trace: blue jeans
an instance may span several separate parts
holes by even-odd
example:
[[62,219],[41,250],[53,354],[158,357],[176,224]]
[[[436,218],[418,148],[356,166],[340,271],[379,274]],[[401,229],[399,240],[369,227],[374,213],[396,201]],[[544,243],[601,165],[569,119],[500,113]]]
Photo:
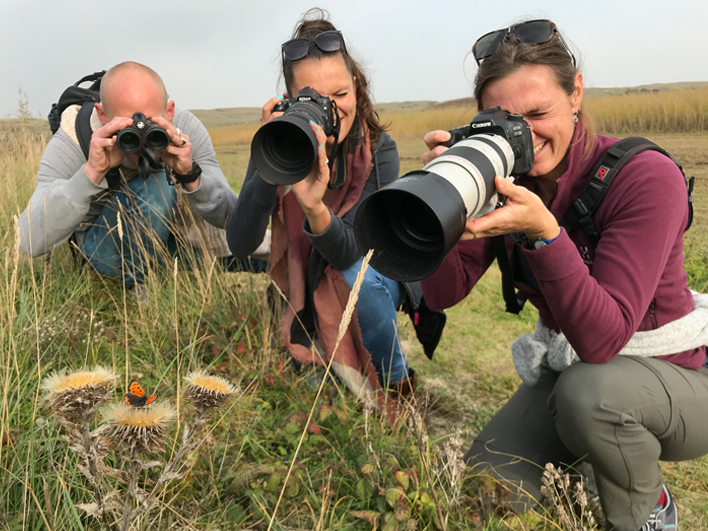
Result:
[[[120,278],[124,275],[126,286],[130,287],[141,282],[145,271],[151,262],[159,262],[160,249],[166,246],[171,236],[170,225],[173,209],[176,205],[177,198],[175,188],[169,184],[164,171],[151,174],[145,181],[138,176],[114,192],[91,227],[84,234],[80,245],[84,257],[100,274],[114,278]],[[121,214],[121,222],[123,235],[122,244],[118,234],[117,219],[119,210]]]
[[[397,320],[397,310],[405,298],[405,291],[398,282],[385,277],[370,267],[366,271],[356,306],[364,345],[370,353],[380,379],[385,384],[396,383],[406,379],[409,374],[409,368],[398,337]],[[341,273],[351,289],[361,267],[362,257],[356,263]]]

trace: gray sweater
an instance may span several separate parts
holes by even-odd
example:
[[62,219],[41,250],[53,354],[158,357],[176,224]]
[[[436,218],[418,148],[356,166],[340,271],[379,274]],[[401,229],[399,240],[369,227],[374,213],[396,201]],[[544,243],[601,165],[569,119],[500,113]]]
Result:
[[[66,241],[74,232],[80,240],[83,234],[97,218],[101,210],[112,194],[105,180],[98,185],[91,181],[84,170],[86,159],[80,147],[62,128],[50,140],[41,159],[36,188],[25,211],[21,215],[19,221],[20,249],[29,256],[39,256]],[[182,189],[192,209],[214,226],[224,227],[228,216],[236,204],[237,196],[227,182],[218,164],[210,138],[205,128],[192,113],[175,108],[173,124],[191,137],[193,158],[203,170],[199,187],[192,192]],[[137,176],[137,171],[126,160],[121,167],[122,176],[128,180]]]
[[[399,158],[396,143],[387,133],[382,133],[373,157],[373,167],[358,201],[354,207],[342,217],[332,215],[330,224],[322,234],[312,234],[307,219],[304,220],[303,229],[312,245],[331,266],[338,270],[345,270],[354,264],[361,256],[355,240],[353,226],[356,213],[362,202],[375,191],[399,178]],[[246,258],[260,245],[277,202],[277,186],[269,183],[263,179],[250,161],[241,192],[236,207],[227,224],[226,231],[229,247],[233,255],[238,258]]]

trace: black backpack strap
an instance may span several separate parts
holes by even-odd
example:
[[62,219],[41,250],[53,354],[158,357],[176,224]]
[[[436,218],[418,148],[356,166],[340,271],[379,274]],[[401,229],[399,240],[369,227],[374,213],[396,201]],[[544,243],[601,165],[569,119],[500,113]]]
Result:
[[525,303],[525,297],[517,295],[514,285],[514,280],[512,268],[510,260],[506,250],[505,237],[503,235],[492,237],[492,243],[495,254],[502,278],[502,292],[506,307],[506,312],[516,314],[520,313]]
[[[685,179],[685,175],[681,166],[668,152],[649,140],[641,137],[629,137],[619,141],[608,149],[591,173],[587,183],[579,198],[575,200],[571,206],[566,212],[560,224],[569,232],[582,228],[591,243],[595,245],[601,236],[593,222],[593,216],[602,202],[614,179],[621,170],[634,156],[643,151],[650,150],[658,151],[668,157],[677,165]],[[689,222],[686,228],[690,227],[693,215],[693,199],[691,195],[693,186],[693,178],[689,185]]]

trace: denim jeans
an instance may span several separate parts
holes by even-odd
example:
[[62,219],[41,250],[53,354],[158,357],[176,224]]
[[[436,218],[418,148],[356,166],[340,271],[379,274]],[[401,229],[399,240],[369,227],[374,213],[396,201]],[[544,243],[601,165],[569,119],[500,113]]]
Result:
[[[84,234],[80,244],[82,252],[87,261],[101,274],[113,278],[124,276],[127,288],[141,282],[145,272],[151,262],[159,262],[160,248],[166,246],[171,237],[170,224],[177,197],[174,186],[170,185],[164,172],[152,173],[145,181],[138,176],[119,188],[108,201],[93,224]],[[121,212],[122,244],[118,233],[117,220],[119,210]]]
[[[369,267],[366,272],[356,305],[364,345],[371,354],[372,361],[382,383],[387,384],[399,382],[407,378],[409,370],[405,355],[401,349],[398,333],[396,312],[404,300],[405,291],[399,283],[386,277]],[[362,257],[356,263],[341,273],[351,289],[361,267]]]

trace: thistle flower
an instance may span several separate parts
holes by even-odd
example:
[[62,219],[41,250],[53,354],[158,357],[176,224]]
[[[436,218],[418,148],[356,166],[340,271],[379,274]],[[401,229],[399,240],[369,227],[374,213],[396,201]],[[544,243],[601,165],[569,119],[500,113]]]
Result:
[[165,437],[168,424],[176,417],[176,410],[170,405],[166,403],[158,404],[149,408],[134,408],[122,403],[113,403],[104,408],[102,414],[107,423],[95,430],[94,434],[105,436],[113,447],[119,449],[129,449],[131,454],[135,452],[140,453],[157,451],[162,449],[161,445]]
[[200,412],[213,408],[221,408],[237,390],[235,386],[222,377],[209,375],[204,371],[198,370],[192,372],[185,377],[187,384],[185,392],[187,401],[191,402],[197,409]]
[[45,398],[49,404],[50,414],[58,419],[74,423],[78,423],[89,420],[95,413],[98,408],[110,399],[112,389],[118,377],[114,372],[109,369],[98,366],[91,370],[85,369],[69,373],[63,370],[52,374],[43,382],[42,387],[47,393]]

